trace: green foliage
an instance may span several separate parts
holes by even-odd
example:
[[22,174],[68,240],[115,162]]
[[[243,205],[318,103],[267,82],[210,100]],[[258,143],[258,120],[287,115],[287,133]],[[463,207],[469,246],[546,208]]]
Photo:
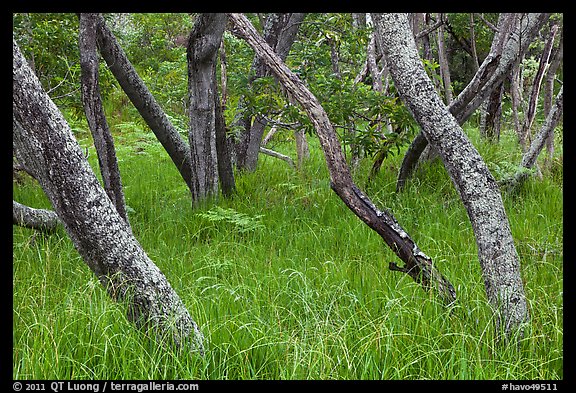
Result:
[[[415,128],[411,116],[395,95],[393,85],[387,96],[373,91],[369,82],[352,83],[364,59],[369,29],[351,29],[350,14],[309,14],[286,63],[305,81],[324,106],[345,145],[360,145],[371,158],[387,157],[387,169],[372,184],[370,196],[377,205],[391,209],[400,223],[456,287],[459,301],[450,314],[408,277],[388,270],[388,263],[397,258],[378,236],[352,214],[333,193],[317,139],[309,138],[311,159],[298,174],[274,158],[262,155],[257,171],[237,177],[237,195],[208,208],[192,209],[188,191],[173,163],[113,82],[106,94],[124,188],[134,235],[171,283],[206,336],[208,344],[205,358],[156,346],[126,320],[123,306],[114,304],[79,256],[62,227],[51,237],[36,235],[30,230],[13,226],[13,379],[525,379],[563,379],[563,179],[561,143],[543,181],[529,179],[519,194],[502,194],[521,263],[532,321],[518,347],[498,345],[495,340],[492,311],[487,304],[474,238],[466,212],[442,164],[421,165],[402,194],[395,194],[394,187],[402,153]],[[186,48],[172,45],[174,36],[189,32],[193,18],[188,15],[106,15],[131,60],[180,132],[186,134]],[[224,115],[229,126],[236,117],[240,97],[244,95],[250,115],[265,112],[286,124],[297,123],[313,134],[313,128],[299,106],[289,103],[273,78],[262,78],[248,88],[253,51],[241,40],[226,32],[224,36],[228,65],[228,105]],[[76,67],[77,23],[74,15],[14,14],[14,35],[42,67],[45,87],[53,87]],[[513,171],[520,158],[514,133],[503,130],[499,145],[485,143],[475,130],[466,130],[497,179]],[[71,108],[64,110],[94,170],[98,161],[83,116]],[[40,187],[32,179],[13,187],[14,199],[34,207],[51,208]],[[45,51],[38,37],[28,43],[26,26],[42,26],[38,30],[53,31],[61,17],[68,20],[57,33],[67,41],[47,41]],[[355,175],[360,185],[367,176],[371,163],[364,159]],[[340,57],[340,77],[333,73],[330,48],[336,48]],[[294,147],[279,140],[274,149],[289,154]],[[433,61],[424,64],[431,76],[437,64]],[[464,34],[466,17],[462,16],[460,34]]]
[[[332,191],[317,141],[311,140],[311,158],[306,175],[295,173],[273,157],[264,157],[257,171],[238,178],[238,192],[234,200],[222,200],[207,212],[192,209],[189,196],[177,170],[156,143],[142,146],[149,155],[136,154],[127,138],[119,156],[127,203],[135,210],[130,216],[134,234],[183,300],[208,341],[206,357],[201,358],[185,350],[178,353],[155,345],[126,320],[122,305],[114,304],[80,257],[62,228],[50,237],[36,236],[28,229],[13,227],[13,379],[482,379],[563,379],[563,219],[561,183],[529,180],[523,193],[503,197],[521,262],[532,321],[518,347],[496,344],[492,316],[486,297],[474,239],[464,207],[442,165],[422,166],[401,195],[393,193],[396,173],[385,171],[375,182],[371,196],[378,205],[391,209],[401,224],[457,288],[459,301],[450,313],[408,277],[388,270],[388,262],[396,258],[381,239],[344,206]],[[14,187],[14,199],[34,207],[50,207],[39,186],[33,182]],[[476,130],[469,130],[470,137],[488,161],[502,158],[491,144],[483,144]],[[357,176],[365,178],[371,163],[363,160]],[[238,227],[261,227],[235,236]],[[137,131],[126,129],[122,136],[141,137]],[[501,138],[510,157],[513,152],[507,138]],[[402,156],[393,156],[390,163],[397,167]],[[94,154],[90,154],[91,165],[98,166]],[[277,146],[281,150],[291,148],[286,144]]]
[[33,68],[44,88],[59,105],[81,107],[81,100],[78,85],[80,77],[80,70],[78,44],[78,17],[74,14],[48,13],[13,13],[13,36],[25,57]]
[[265,228],[261,221],[262,215],[250,216],[246,214],[238,212],[231,208],[224,208],[217,206],[204,213],[198,213],[197,216],[205,219],[210,222],[215,223],[221,222],[232,228],[232,231],[240,233],[245,233],[254,231],[260,229]]

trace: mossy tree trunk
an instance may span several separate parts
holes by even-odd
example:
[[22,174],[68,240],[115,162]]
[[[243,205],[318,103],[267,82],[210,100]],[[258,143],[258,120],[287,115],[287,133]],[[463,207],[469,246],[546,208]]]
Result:
[[479,260],[482,270],[487,296],[495,312],[497,328],[508,336],[522,329],[524,323],[529,320],[528,309],[520,272],[520,262],[514,244],[508,220],[498,186],[479,153],[468,139],[451,113],[436,92],[433,84],[424,70],[405,14],[373,14],[377,33],[382,37],[384,53],[387,59],[395,85],[402,99],[410,109],[430,144],[437,150],[455,186],[466,209],[475,235]]
[[203,353],[203,336],[181,300],[164,275],[147,255],[132,233],[126,221],[120,216],[98,181],[64,117],[43,89],[38,79],[29,67],[18,46],[13,39],[13,142],[18,160],[34,174],[51,203],[58,217],[84,261],[96,275],[111,297],[127,305],[127,318],[141,328],[151,332],[163,341],[180,346],[185,342],[190,342],[192,348]]

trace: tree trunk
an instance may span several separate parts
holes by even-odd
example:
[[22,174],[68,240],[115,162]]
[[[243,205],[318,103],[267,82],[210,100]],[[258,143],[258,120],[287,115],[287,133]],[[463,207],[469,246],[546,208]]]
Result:
[[206,198],[217,195],[219,182],[218,169],[218,158],[216,148],[216,109],[217,105],[216,60],[226,22],[226,14],[205,14],[198,15],[190,36],[187,50],[188,72],[188,86],[190,107],[189,120],[189,137],[193,180],[192,185],[192,199],[195,203]]
[[[438,57],[440,68],[440,72],[443,84],[443,90],[445,94],[445,101],[447,105],[450,105],[452,101],[452,93],[450,73],[447,55],[444,43],[444,24],[442,23],[439,27],[437,33],[438,53]],[[439,19],[441,22],[444,18],[444,14],[439,14]]]
[[500,132],[502,109],[502,102],[504,90],[504,84],[502,81],[490,94],[486,103],[486,114],[483,123],[480,128],[480,134],[492,142],[498,142],[500,137]]
[[308,143],[306,138],[305,129],[298,129],[294,131],[297,156],[297,169],[301,170],[305,161],[309,159],[310,155]]
[[13,142],[20,162],[33,171],[74,245],[86,263],[97,276],[112,298],[127,305],[127,317],[139,327],[150,331],[156,337],[179,346],[187,342],[203,353],[202,334],[164,275],[149,258],[132,234],[128,225],[121,217],[99,183],[67,123],[58,109],[43,90],[39,81],[28,66],[15,41],[13,39]]
[[497,328],[508,336],[518,329],[529,319],[527,305],[520,273],[520,265],[507,218],[497,184],[477,151],[461,129],[457,120],[453,117],[436,92],[421,63],[405,14],[376,14],[372,17],[376,23],[376,30],[383,38],[384,50],[396,88],[422,128],[428,141],[436,148],[467,210],[476,238],[479,260],[482,270],[488,299],[495,311]]
[[43,209],[37,209],[26,206],[14,201],[13,202],[13,224],[16,225],[49,233],[55,231],[60,222],[57,215],[54,211]]
[[109,68],[126,94],[173,161],[190,190],[192,190],[192,177],[190,159],[190,149],[186,142],[169,120],[164,112],[133,67],[111,31],[106,25],[103,17],[100,14],[97,18],[98,47]]
[[[273,48],[282,60],[286,59],[290,49],[296,37],[300,25],[306,14],[302,13],[289,13],[285,14],[270,14],[267,19],[264,29],[264,38],[269,45]],[[253,120],[250,116],[244,116],[241,120],[244,129],[242,133],[239,137],[239,141],[236,145],[236,164],[239,169],[253,171],[256,169],[259,149],[267,122],[264,117],[258,116]],[[256,78],[259,78],[269,75],[269,71],[259,58],[255,56],[252,66],[254,77],[249,82],[250,86]],[[239,106],[246,105],[241,98]]]
[[476,46],[475,28],[474,13],[470,13],[470,23],[469,27],[470,35],[470,39],[472,55],[474,70],[476,73],[479,68],[479,61]]
[[528,174],[527,170],[532,168],[536,163],[538,157],[545,144],[547,139],[554,133],[554,129],[560,120],[563,110],[563,87],[561,87],[554,104],[547,117],[540,131],[523,157],[521,164],[521,168],[512,178],[503,180],[501,183],[502,187],[508,190],[512,190],[517,187],[528,178]]
[[[225,197],[231,197],[235,192],[236,188],[231,156],[225,121],[223,113],[225,109],[225,79],[222,79],[222,99],[220,99],[218,94],[214,94],[215,104],[215,138],[218,168],[218,175],[222,192]],[[216,81],[216,75],[213,75],[214,81]]]
[[[512,72],[510,84],[510,90],[512,111],[514,127],[518,140],[520,140],[521,130],[521,126],[520,122],[519,117],[518,107],[521,106],[522,100],[521,87],[521,75],[520,64],[516,64]],[[519,63],[522,61],[521,59]]]
[[[558,46],[555,51],[550,62],[550,66],[547,71],[544,89],[545,92],[544,97],[544,115],[547,117],[551,109],[553,101],[554,87],[555,76],[563,58],[563,29],[562,27]],[[545,166],[549,166],[551,164],[554,151],[554,133],[552,132],[546,140],[546,146],[547,154],[545,162]]]
[[79,40],[80,55],[82,100],[87,119],[93,138],[97,154],[104,187],[106,193],[116,208],[121,217],[129,224],[120,175],[113,138],[107,123],[101,99],[98,77],[99,64],[97,52],[96,37],[97,14],[88,14],[82,13],[80,17]]
[[[522,58],[534,36],[549,16],[549,14],[526,14],[509,35],[497,35],[488,55],[472,79],[465,88],[456,98],[449,107],[450,112],[456,119],[460,125],[464,124],[491,92],[497,86],[509,75],[514,65]],[[428,143],[427,139],[420,132],[405,155],[399,175],[397,189],[401,188],[416,166],[419,158]],[[499,30],[503,31],[514,21],[515,15],[501,15],[498,26]],[[509,36],[508,40],[504,39]]]
[[366,195],[354,184],[336,133],[326,113],[314,95],[310,92],[302,81],[293,73],[289,69],[260,36],[245,16],[238,14],[229,14],[230,19],[237,29],[241,31],[244,38],[266,65],[271,69],[290,96],[302,106],[316,129],[330,175],[332,189],[355,214],[371,228],[377,232],[401,260],[405,262],[405,267],[399,267],[392,261],[389,266],[391,270],[400,271],[409,275],[426,289],[433,288],[446,303],[454,302],[456,296],[454,288],[436,269],[432,262],[431,258],[424,254],[388,211],[378,209]]
[[521,131],[520,144],[523,150],[526,148],[526,141],[530,139],[530,130],[536,114],[536,108],[537,106],[539,93],[544,74],[548,64],[553,46],[554,38],[557,32],[558,26],[554,25],[551,30],[549,37],[543,49],[539,64],[539,67],[534,79],[532,86],[531,93],[528,100],[528,108],[524,118],[524,122]]

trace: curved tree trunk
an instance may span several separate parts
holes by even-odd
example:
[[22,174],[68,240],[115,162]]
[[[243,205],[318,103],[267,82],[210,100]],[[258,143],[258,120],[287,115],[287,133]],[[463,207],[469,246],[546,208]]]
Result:
[[382,37],[385,53],[395,85],[403,100],[408,105],[422,129],[427,139],[437,150],[467,210],[476,238],[479,260],[483,274],[487,296],[495,311],[498,329],[508,335],[520,328],[529,319],[527,305],[520,273],[520,264],[498,186],[481,157],[459,126],[458,121],[453,117],[436,92],[421,63],[405,14],[375,14],[376,30]]
[[401,268],[392,261],[389,266],[391,270],[400,271],[409,275],[426,289],[433,288],[446,304],[452,303],[456,297],[455,289],[439,272],[433,264],[432,259],[422,252],[415,243],[399,224],[389,211],[378,209],[373,203],[354,183],[336,133],[326,113],[314,95],[309,91],[305,85],[284,63],[266,42],[262,38],[245,16],[238,14],[229,14],[229,18],[236,28],[240,30],[244,38],[262,60],[276,76],[290,96],[302,106],[316,129],[330,175],[331,186],[334,191],[342,200],[361,220],[378,233],[397,256],[406,264]]
[[190,342],[194,348],[203,353],[203,337],[196,324],[191,318],[183,303],[160,270],[148,257],[104,191],[83,154],[69,126],[58,109],[43,89],[39,81],[30,69],[17,44],[13,39],[13,141],[18,160],[33,172],[83,260],[97,276],[112,298],[127,305],[127,317],[139,327],[153,332],[155,337],[180,345],[185,341]]
[[101,98],[98,77],[99,62],[97,54],[96,35],[97,14],[90,14],[82,13],[80,17],[79,39],[81,74],[81,88],[83,104],[89,127],[91,131],[97,153],[105,191],[113,203],[121,217],[129,224],[120,174],[113,139],[106,120]]

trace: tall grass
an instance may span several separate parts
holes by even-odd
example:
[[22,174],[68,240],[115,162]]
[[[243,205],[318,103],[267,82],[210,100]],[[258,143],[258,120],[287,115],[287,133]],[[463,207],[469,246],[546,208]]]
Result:
[[[496,341],[491,312],[486,300],[475,241],[466,212],[441,164],[437,163],[421,167],[401,194],[394,193],[395,179],[401,156],[386,162],[379,177],[366,188],[376,203],[391,210],[400,223],[457,289],[458,301],[449,311],[405,275],[387,270],[387,265],[396,258],[375,233],[352,214],[329,188],[328,175],[319,149],[312,140],[312,157],[300,174],[274,158],[261,155],[258,171],[237,176],[238,193],[231,199],[222,199],[193,211],[187,190],[173,165],[156,141],[132,129],[116,136],[120,166],[134,234],[152,259],[166,275],[207,338],[207,352],[204,359],[186,351],[174,352],[155,345],[125,319],[121,305],[113,303],[79,256],[62,228],[50,236],[36,235],[30,230],[13,226],[13,378],[22,379],[418,379],[563,379],[563,269],[562,184],[555,179],[531,180],[516,194],[503,196],[520,258],[532,321],[518,347]],[[505,139],[498,147],[486,143],[470,131],[473,140],[491,167],[518,162],[514,143]],[[41,190],[31,181],[14,187],[14,199],[35,207],[50,207]],[[209,219],[205,213],[217,214],[216,205],[258,221],[259,225],[240,231],[234,219]],[[365,161],[355,175],[359,184],[364,187],[370,162]],[[95,154],[90,155],[91,164],[96,168]],[[288,154],[292,146],[279,145]],[[93,150],[87,138],[81,142]]]

